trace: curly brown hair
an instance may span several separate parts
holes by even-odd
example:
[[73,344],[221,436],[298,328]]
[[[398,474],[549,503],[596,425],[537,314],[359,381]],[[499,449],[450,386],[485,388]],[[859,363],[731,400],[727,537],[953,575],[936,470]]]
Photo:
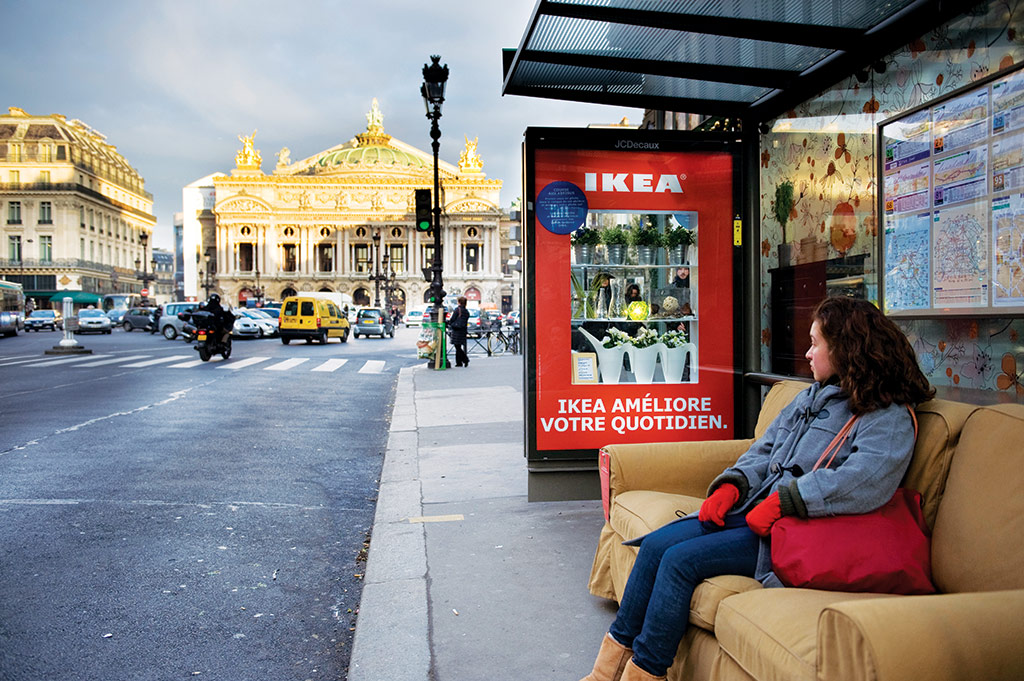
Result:
[[838,296],[827,298],[817,305],[811,319],[818,322],[821,333],[828,345],[831,361],[842,389],[849,397],[851,412],[861,414],[895,403],[915,405],[933,397],[935,392],[920,369],[913,349],[903,332],[873,304],[865,300]]

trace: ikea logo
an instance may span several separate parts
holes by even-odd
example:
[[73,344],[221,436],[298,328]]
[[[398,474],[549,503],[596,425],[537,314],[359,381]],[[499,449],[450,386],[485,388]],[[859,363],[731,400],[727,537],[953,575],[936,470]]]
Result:
[[[686,179],[686,175],[664,174],[659,175],[639,173],[585,173],[585,191],[652,193],[673,193],[680,194],[684,193],[680,182]],[[599,181],[600,174],[600,189],[598,189]]]

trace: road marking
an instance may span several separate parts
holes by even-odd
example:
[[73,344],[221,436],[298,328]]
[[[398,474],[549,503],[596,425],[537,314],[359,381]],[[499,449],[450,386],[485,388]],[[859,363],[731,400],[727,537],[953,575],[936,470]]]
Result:
[[218,369],[237,370],[272,359],[269,357],[251,357],[235,362],[231,362],[230,364],[226,364],[217,367]]
[[171,356],[144,361],[125,365],[125,368],[141,368],[174,361],[186,360],[190,359],[191,355],[174,355],[176,356]]
[[358,373],[381,373],[386,365],[385,361],[377,360],[367,360],[363,367],[359,369]]
[[136,356],[118,357],[103,359],[98,361],[79,364],[76,365],[76,368],[87,367],[94,367],[117,363],[120,362],[146,358],[150,355],[134,355]]
[[192,368],[204,364],[204,363],[200,358],[195,360],[189,361],[179,364],[172,365],[168,368],[182,369],[187,368]]
[[264,368],[264,370],[271,371],[286,371],[310,360],[307,358],[292,358]]
[[312,369],[313,372],[334,372],[349,361],[346,359],[333,358],[327,360],[320,365]]
[[46,360],[31,364],[23,365],[27,367],[42,367],[68,363],[79,362],[109,357],[109,355],[90,355],[81,355],[73,357]]
[[424,516],[409,518],[409,523],[420,523],[443,522],[455,522],[464,520],[464,516],[461,514],[454,514],[450,515]]

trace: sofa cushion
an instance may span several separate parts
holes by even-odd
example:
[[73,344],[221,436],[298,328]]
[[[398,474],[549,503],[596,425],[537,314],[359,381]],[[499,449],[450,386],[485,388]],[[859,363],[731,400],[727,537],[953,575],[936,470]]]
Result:
[[738,594],[721,602],[715,621],[715,633],[724,654],[728,655],[737,665],[759,681],[795,681],[799,679],[814,680],[816,676],[818,621],[821,611],[834,603],[864,599],[898,597],[875,594],[855,594],[802,589],[761,589]]
[[809,388],[810,382],[787,380],[774,384],[768,392],[763,402],[754,431],[754,439],[759,438],[764,434],[771,423],[786,406],[800,393]]
[[744,592],[763,588],[761,583],[751,578],[735,575],[721,575],[703,581],[695,590],[692,598],[689,619],[690,623],[707,631],[714,632],[714,623],[720,603],[726,598]]
[[1020,541],[1024,525],[1024,462],[1024,405],[1009,404],[978,409],[966,420],[949,472],[942,501],[938,509],[932,540],[933,582],[944,593],[1004,590],[1024,588],[1024,544]]
[[616,495],[613,500],[609,521],[613,529],[627,541],[645,535],[682,516],[697,511],[704,499],[669,493],[644,490],[633,490]]
[[932,529],[945,486],[950,464],[965,421],[977,407],[958,402],[936,399],[920,404],[915,410],[919,426],[918,435],[913,457],[903,482],[903,486],[921,492],[924,514],[927,525]]

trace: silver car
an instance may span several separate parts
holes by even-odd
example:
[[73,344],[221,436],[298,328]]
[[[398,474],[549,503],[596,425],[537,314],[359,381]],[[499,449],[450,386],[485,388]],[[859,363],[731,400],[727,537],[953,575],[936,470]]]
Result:
[[160,326],[159,330],[164,337],[169,340],[173,340],[184,333],[182,332],[184,321],[178,318],[179,313],[196,309],[200,304],[197,302],[176,302],[166,304],[159,322]]
[[356,320],[352,327],[353,337],[357,338],[361,335],[367,336],[372,335],[378,335],[383,339],[387,334],[394,338],[394,324],[389,314],[381,308],[360,308],[356,314]]
[[82,333],[91,332],[108,334],[112,333],[113,324],[109,317],[101,310],[97,309],[83,309],[78,312],[77,317],[77,332]]

